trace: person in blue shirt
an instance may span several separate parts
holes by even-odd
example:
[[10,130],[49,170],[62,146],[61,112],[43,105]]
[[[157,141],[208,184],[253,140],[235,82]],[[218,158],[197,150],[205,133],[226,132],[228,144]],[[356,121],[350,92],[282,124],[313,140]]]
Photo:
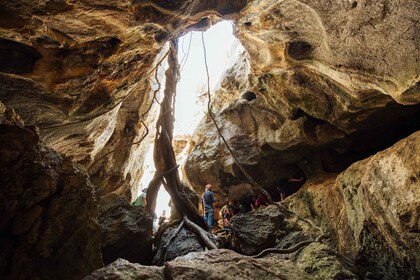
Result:
[[205,188],[205,191],[202,196],[202,201],[204,214],[204,218],[208,226],[209,230],[211,229],[213,224],[214,210],[214,206],[215,200],[214,195],[212,190],[212,186],[211,184],[207,184]]

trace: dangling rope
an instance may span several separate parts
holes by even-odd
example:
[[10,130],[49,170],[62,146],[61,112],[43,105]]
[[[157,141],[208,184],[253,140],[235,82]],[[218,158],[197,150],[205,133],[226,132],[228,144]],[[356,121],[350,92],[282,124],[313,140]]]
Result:
[[218,133],[229,152],[232,157],[239,168],[252,185],[258,188],[267,198],[271,204],[275,204],[274,200],[272,199],[270,194],[252,178],[242,165],[234,154],[232,150],[227,142],[225,138],[222,134],[221,130],[216,121],[213,115],[212,110],[211,101],[210,86],[210,82],[208,66],[207,61],[207,55],[206,48],[204,40],[204,34],[203,32],[201,33],[202,37],[202,41],[204,56],[205,65],[207,78],[207,86],[208,104],[207,102],[208,113],[214,124],[216,128]]
[[319,242],[323,239],[327,237],[322,228],[315,225],[312,220],[302,218],[297,214],[291,211],[287,208],[280,202],[274,202],[269,193],[252,178],[239,161],[233,152],[222,133],[220,128],[217,123],[213,115],[212,110],[211,102],[210,85],[210,81],[207,61],[207,57],[206,48],[204,40],[204,35],[202,32],[202,43],[203,47],[204,57],[207,79],[207,86],[208,104],[207,102],[208,113],[214,124],[220,137],[237,165],[252,185],[256,187],[266,196],[270,203],[275,205],[280,208],[286,212],[311,225],[315,229],[319,231],[318,236],[314,239],[312,239],[300,242],[295,245],[291,247],[286,249],[269,248],[252,257],[259,258],[264,256],[270,253],[281,253],[281,254],[294,252],[303,247],[313,242]]

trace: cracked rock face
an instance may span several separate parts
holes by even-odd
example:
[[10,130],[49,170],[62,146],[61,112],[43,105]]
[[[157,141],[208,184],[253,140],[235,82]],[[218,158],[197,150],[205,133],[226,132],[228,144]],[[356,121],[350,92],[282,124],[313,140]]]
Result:
[[352,259],[357,267],[361,276],[367,278],[377,277],[391,279],[403,278],[408,279],[417,279],[419,274],[419,256],[418,252],[420,236],[418,230],[420,226],[419,219],[420,193],[418,185],[420,161],[418,154],[420,133],[416,132],[393,146],[366,159],[355,163],[341,174],[322,174],[310,180],[299,193],[287,199],[288,207],[302,217],[319,219],[320,223],[332,233],[340,254]]
[[163,267],[159,267],[151,266],[147,267],[136,264],[132,264],[124,260],[118,260],[106,267],[95,272],[84,278],[85,280],[104,279],[116,279],[120,280],[127,279],[166,279],[166,277],[173,279],[291,279],[312,279],[309,275],[287,261],[282,261],[275,258],[265,259],[255,259],[248,257],[244,257],[232,251],[224,249],[218,249],[205,252],[192,253],[169,262]]
[[[291,1],[260,1],[249,5],[241,11],[237,24],[236,35],[243,45],[246,51],[226,74],[220,90],[215,94],[213,105],[217,123],[236,156],[250,174],[259,179],[262,185],[271,188],[281,179],[294,176],[287,169],[292,164],[296,164],[307,177],[319,169],[341,172],[353,162],[366,157],[378,151],[374,149],[362,154],[352,148],[355,144],[355,138],[372,138],[374,130],[394,131],[409,123],[414,124],[398,140],[419,129],[414,120],[418,117],[420,96],[418,87],[419,73],[418,25],[412,22],[419,18],[419,3],[415,1],[376,1],[338,1],[334,2]],[[244,177],[221,141],[211,120],[206,118],[192,139],[196,145],[186,164],[186,174],[196,191],[201,192],[207,181],[220,188],[220,196],[229,196],[228,186],[244,182]],[[385,134],[376,135],[377,147],[382,147],[381,139],[393,137]],[[249,101],[244,98],[246,92],[255,93],[255,99]],[[246,75],[238,75],[237,69],[243,69]]]
[[[59,268],[78,278],[101,265],[93,183],[99,197],[110,193],[127,199],[138,189],[145,153],[153,137],[157,108],[154,97],[159,98],[165,69],[165,42],[193,30],[204,30],[222,19],[231,19],[236,25],[235,35],[246,50],[231,65],[213,99],[213,112],[224,136],[240,162],[257,181],[273,193],[279,181],[299,175],[308,180],[303,189],[290,200],[298,212],[310,217],[317,213],[322,217],[321,223],[332,230],[341,254],[367,266],[361,277],[372,278],[376,275],[418,277],[418,215],[418,177],[417,134],[376,156],[368,158],[418,130],[420,92],[419,85],[420,62],[419,0],[310,1],[306,0],[221,1],[99,0],[18,0],[0,2],[0,115],[2,142],[0,147],[3,194],[2,235],[14,240],[1,249],[0,272],[13,277],[64,278],[45,267]],[[229,197],[247,182],[223,144],[210,119],[206,116],[192,139],[195,145],[185,167],[186,176],[196,192],[201,193],[207,183],[213,184],[219,199]],[[168,264],[164,272],[181,278],[219,276],[205,264],[215,258],[214,265],[220,270],[228,264],[245,279],[252,269],[263,278],[305,279],[308,274],[281,261],[285,274],[270,260],[243,259],[228,250],[187,255]],[[163,269],[152,269],[158,279],[164,274]],[[139,269],[137,265],[121,264],[131,270]],[[78,263],[66,267],[68,257]],[[311,267],[301,266],[309,274]],[[246,269],[236,271],[239,264]]]
[[0,278],[7,279],[69,279],[80,278],[103,265],[100,249],[99,225],[96,220],[97,214],[97,203],[94,193],[94,189],[84,169],[79,165],[73,163],[56,152],[40,143],[39,136],[35,130],[24,126],[22,122],[15,123],[18,118],[13,111],[6,107],[0,101],[0,171],[2,175],[0,179],[0,208],[1,212],[0,225]]

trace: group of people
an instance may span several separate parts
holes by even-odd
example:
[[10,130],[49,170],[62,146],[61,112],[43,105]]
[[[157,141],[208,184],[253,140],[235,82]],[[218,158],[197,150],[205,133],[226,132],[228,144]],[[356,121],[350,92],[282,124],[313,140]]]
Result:
[[[222,221],[223,228],[228,227],[230,221],[233,216],[239,213],[245,213],[259,208],[268,206],[270,204],[268,199],[266,195],[259,191],[258,197],[255,199],[245,199],[238,205],[235,200],[230,200],[228,204],[224,205],[221,209],[219,213],[220,218]],[[205,191],[202,196],[203,215],[209,229],[213,228],[214,216],[215,202],[216,202],[212,188],[212,184],[206,184]],[[294,192],[296,187],[300,188],[300,186],[306,181],[304,176],[297,178],[292,178],[288,179],[286,183],[281,182],[277,188],[278,194],[280,201],[281,201]]]
[[[269,201],[265,195],[261,193],[256,199],[255,201],[251,200],[246,200],[238,205],[235,200],[230,200],[228,204],[224,205],[221,209],[219,213],[224,228],[228,227],[231,218],[235,215],[239,213],[245,213],[257,209],[261,207],[265,207],[269,205]],[[212,184],[207,184],[201,200],[202,202],[204,218],[209,229],[213,228],[214,216],[215,202],[216,202],[212,188]]]
[[[269,202],[268,198],[261,191],[256,199],[245,199],[238,205],[235,200],[230,200],[228,204],[224,205],[221,209],[219,215],[222,221],[222,224],[224,228],[228,227],[230,221],[233,216],[239,213],[245,213],[259,208],[268,206]],[[205,186],[205,191],[201,198],[203,209],[203,216],[205,221],[208,226],[209,230],[213,227],[215,206],[216,200],[210,183]],[[141,195],[131,204],[145,208],[146,204],[146,196],[147,188],[143,190]],[[277,188],[280,200],[282,200],[290,194],[284,184],[280,184]],[[300,178],[292,178],[287,181],[287,183],[301,186],[306,178],[302,177]],[[160,225],[167,220],[164,212],[159,219],[158,225]]]

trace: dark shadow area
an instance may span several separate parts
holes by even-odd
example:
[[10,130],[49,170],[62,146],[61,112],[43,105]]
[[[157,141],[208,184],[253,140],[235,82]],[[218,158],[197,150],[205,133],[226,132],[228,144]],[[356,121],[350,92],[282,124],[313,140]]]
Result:
[[41,54],[35,49],[20,43],[13,41],[4,39],[0,39],[0,72],[10,73],[15,74],[24,74],[31,73],[34,69],[35,64],[38,59],[41,58]]
[[312,56],[313,48],[311,44],[305,41],[294,41],[287,44],[287,54],[292,58],[298,60],[310,59]]
[[255,93],[250,91],[245,92],[242,96],[242,98],[248,101],[251,101],[256,99],[257,97]]
[[420,106],[407,106],[411,113],[399,117],[392,120],[385,120],[382,122],[378,122],[378,125],[374,128],[361,130],[348,136],[343,142],[347,142],[344,147],[341,145],[325,149],[322,155],[319,155],[322,162],[322,167],[324,171],[334,173],[343,171],[355,162],[366,158],[376,153],[386,149],[392,146],[397,142],[407,137],[420,129]]

